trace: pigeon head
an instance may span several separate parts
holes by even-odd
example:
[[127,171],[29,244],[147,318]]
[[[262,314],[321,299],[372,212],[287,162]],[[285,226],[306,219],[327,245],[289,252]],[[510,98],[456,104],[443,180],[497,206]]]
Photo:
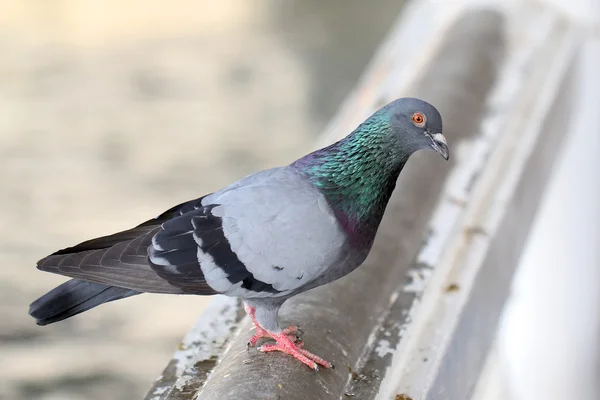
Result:
[[449,152],[446,140],[442,133],[442,119],[440,114],[437,109],[427,102],[414,98],[403,98],[393,101],[376,112],[371,118],[380,119],[389,121],[389,131],[393,133],[397,138],[399,146],[407,151],[412,152],[423,149],[432,149],[441,155],[444,159],[448,160],[449,156]]
[[324,195],[349,235],[367,246],[371,244],[399,175],[410,155],[419,150],[426,149],[434,150],[447,160],[449,155],[447,144],[442,132],[442,119],[436,108],[424,101],[413,98],[401,98],[390,103],[377,111],[361,124],[345,138],[325,148],[316,151],[294,162],[291,166],[306,176]]

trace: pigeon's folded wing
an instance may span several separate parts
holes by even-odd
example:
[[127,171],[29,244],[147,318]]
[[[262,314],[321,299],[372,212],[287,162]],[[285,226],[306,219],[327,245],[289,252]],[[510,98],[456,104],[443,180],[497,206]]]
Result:
[[188,292],[193,292],[199,278],[219,293],[246,298],[286,296],[320,276],[343,255],[345,236],[324,197],[300,175],[283,169],[256,183],[251,181],[204,198],[201,207],[163,223],[161,229],[152,239],[149,254],[152,268],[164,279]]
[[[202,198],[181,204],[170,209],[159,216],[131,229],[86,241],[75,246],[57,251],[41,260],[37,264],[37,269],[97,283],[131,289],[144,292],[165,293],[184,293],[182,289],[161,278],[151,267],[147,255],[147,250],[155,234],[161,230],[160,226],[162,222],[195,209],[200,205]],[[196,293],[209,294],[216,293],[204,282],[197,281],[195,289]]]

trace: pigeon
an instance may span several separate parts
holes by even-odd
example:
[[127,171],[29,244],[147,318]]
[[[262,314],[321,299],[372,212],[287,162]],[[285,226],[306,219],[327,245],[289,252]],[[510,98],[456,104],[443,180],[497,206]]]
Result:
[[282,351],[316,371],[319,367],[332,368],[333,364],[306,350],[296,336],[297,327],[280,328],[277,312],[286,300],[301,293],[339,279],[356,269],[367,257],[398,177],[411,154],[422,149],[434,150],[447,160],[450,152],[442,132],[442,117],[433,105],[415,98],[400,98],[380,108],[345,138],[299,159],[286,166],[269,169],[250,175],[216,192],[182,203],[131,229],[86,241],[58,251],[37,262],[37,269],[72,278],[30,304],[29,313],[39,325],[47,325],[68,318],[105,303],[144,293],[207,295],[221,294],[241,298],[256,330],[247,346],[253,347],[262,338],[272,339],[257,349],[262,352]]

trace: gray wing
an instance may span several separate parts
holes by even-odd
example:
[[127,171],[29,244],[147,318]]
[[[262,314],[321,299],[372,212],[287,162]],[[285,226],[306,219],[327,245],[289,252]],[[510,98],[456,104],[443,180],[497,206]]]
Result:
[[[37,268],[41,270],[101,284],[116,286],[145,292],[181,294],[191,292],[182,289],[181,285],[173,285],[154,271],[148,259],[147,250],[154,236],[161,231],[161,224],[198,208],[203,198],[180,204],[163,213],[159,216],[131,229],[86,241],[75,246],[60,250],[38,261]],[[216,294],[203,280],[199,271],[199,276],[195,277],[192,292],[196,294]],[[194,252],[193,261],[197,262]]]
[[193,283],[195,277],[199,277],[217,292],[245,298],[286,296],[320,276],[341,257],[346,237],[324,197],[303,177],[294,171],[284,167],[263,172],[244,179],[221,191],[203,198],[199,208],[161,224],[163,229],[155,235],[148,250],[152,268],[162,277],[173,285],[185,288]]

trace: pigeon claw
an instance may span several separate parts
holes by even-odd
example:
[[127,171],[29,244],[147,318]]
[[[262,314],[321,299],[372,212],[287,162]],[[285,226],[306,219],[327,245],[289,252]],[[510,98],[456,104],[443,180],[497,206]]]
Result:
[[[255,324],[256,332],[247,344],[247,351],[250,348],[255,346],[259,339],[266,338],[271,339],[272,335],[264,329],[259,326]],[[294,333],[300,332],[297,326],[292,325],[282,330],[282,334],[287,335],[293,342],[297,342],[301,339]]]
[[271,337],[276,340],[276,343],[262,345],[258,350],[262,352],[266,352],[279,351],[292,356],[315,371],[318,371],[320,365],[326,368],[331,368],[334,366],[327,361],[303,348],[303,342],[295,343],[283,332],[276,334],[272,334]]

